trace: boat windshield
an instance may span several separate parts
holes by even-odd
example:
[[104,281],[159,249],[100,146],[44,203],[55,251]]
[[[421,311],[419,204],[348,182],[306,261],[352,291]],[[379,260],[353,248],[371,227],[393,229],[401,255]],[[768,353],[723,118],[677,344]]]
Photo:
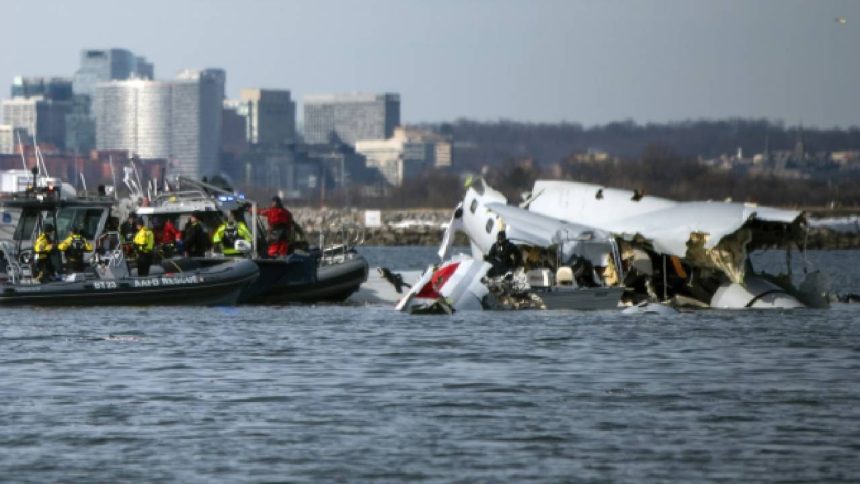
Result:
[[108,215],[108,209],[99,207],[64,207],[57,210],[55,219],[51,211],[38,208],[26,208],[22,210],[13,237],[15,241],[29,241],[34,239],[44,223],[56,224],[56,232],[59,241],[67,237],[72,225],[77,225],[86,239],[92,240],[102,231]]
[[33,239],[35,229],[41,214],[39,210],[31,209],[23,209],[14,233],[14,240],[19,241],[29,241]]
[[65,207],[58,211],[57,216],[57,228],[58,239],[62,240],[67,236],[73,224],[80,228],[82,236],[87,239],[92,239],[99,233],[103,219],[107,214],[107,210],[103,208]]

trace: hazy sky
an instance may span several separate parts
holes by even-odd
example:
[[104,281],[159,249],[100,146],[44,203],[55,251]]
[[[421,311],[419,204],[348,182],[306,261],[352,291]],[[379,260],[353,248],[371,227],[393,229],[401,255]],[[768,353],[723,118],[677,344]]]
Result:
[[157,78],[171,78],[184,67],[220,67],[227,70],[227,96],[235,96],[242,87],[288,88],[299,99],[306,94],[347,91],[396,91],[402,95],[402,119],[406,122],[455,120],[458,116],[482,120],[569,121],[587,125],[631,118],[639,122],[739,116],[764,117],[815,126],[860,126],[860,0],[661,0],[619,1],[460,0],[338,1],[109,0],[44,1],[3,3],[2,11],[5,45],[0,62],[0,79],[6,97],[13,75],[71,75],[77,67],[81,48],[126,47],[154,62]]

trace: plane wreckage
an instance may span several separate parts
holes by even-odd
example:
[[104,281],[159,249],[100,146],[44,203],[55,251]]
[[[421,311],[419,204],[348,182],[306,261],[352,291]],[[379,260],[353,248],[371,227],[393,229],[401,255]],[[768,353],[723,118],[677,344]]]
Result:
[[[805,251],[806,219],[802,212],[741,203],[721,202],[679,202],[631,191],[569,181],[539,180],[520,206],[509,205],[505,196],[487,185],[481,178],[468,183],[465,198],[456,208],[438,253],[442,262],[429,268],[396,307],[411,312],[434,312],[470,309],[523,309],[534,308],[601,309],[659,303],[670,307],[741,309],[824,307],[829,306],[828,281],[822,273],[804,271],[805,278],[797,287],[792,283],[791,250]],[[489,253],[501,230],[521,253],[521,265],[500,275]],[[756,271],[748,255],[755,250],[778,248],[786,250],[787,272],[778,276]],[[467,235],[472,253],[452,255],[453,239],[457,232]]]

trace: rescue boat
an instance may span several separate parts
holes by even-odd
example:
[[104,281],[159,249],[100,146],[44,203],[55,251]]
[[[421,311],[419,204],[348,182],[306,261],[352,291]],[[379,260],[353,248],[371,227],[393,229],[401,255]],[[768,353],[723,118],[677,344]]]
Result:
[[[230,260],[166,261],[150,268],[150,274],[140,277],[127,260],[118,234],[108,228],[115,199],[105,196],[80,195],[61,185],[40,186],[35,183],[23,192],[3,195],[0,200],[4,210],[15,211],[17,222],[11,238],[0,240],[0,305],[78,306],[127,305],[236,305],[243,290],[258,278],[259,271],[253,262],[243,259]],[[38,275],[33,242],[48,224],[54,226],[55,244],[67,236],[72,227],[77,227],[83,237],[94,242],[92,251],[84,254],[85,268],[79,272],[71,272],[64,266],[61,252],[55,251],[46,254],[51,260],[52,274]]]

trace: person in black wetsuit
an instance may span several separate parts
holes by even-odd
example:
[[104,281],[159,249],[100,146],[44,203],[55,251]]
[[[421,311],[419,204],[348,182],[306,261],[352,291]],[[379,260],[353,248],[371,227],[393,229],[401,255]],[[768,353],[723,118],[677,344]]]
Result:
[[522,265],[522,255],[518,247],[507,239],[505,231],[503,230],[498,232],[497,237],[497,241],[491,247],[488,254],[483,259],[493,265],[487,274],[490,278],[502,275],[514,270]]
[[207,232],[201,223],[202,215],[200,212],[193,212],[183,231],[183,244],[186,255],[190,257],[203,257],[209,247],[209,237]]
[[137,231],[136,221],[137,217],[134,213],[129,213],[126,221],[125,221],[120,225],[119,230],[122,237],[122,242],[125,244],[132,244]]

